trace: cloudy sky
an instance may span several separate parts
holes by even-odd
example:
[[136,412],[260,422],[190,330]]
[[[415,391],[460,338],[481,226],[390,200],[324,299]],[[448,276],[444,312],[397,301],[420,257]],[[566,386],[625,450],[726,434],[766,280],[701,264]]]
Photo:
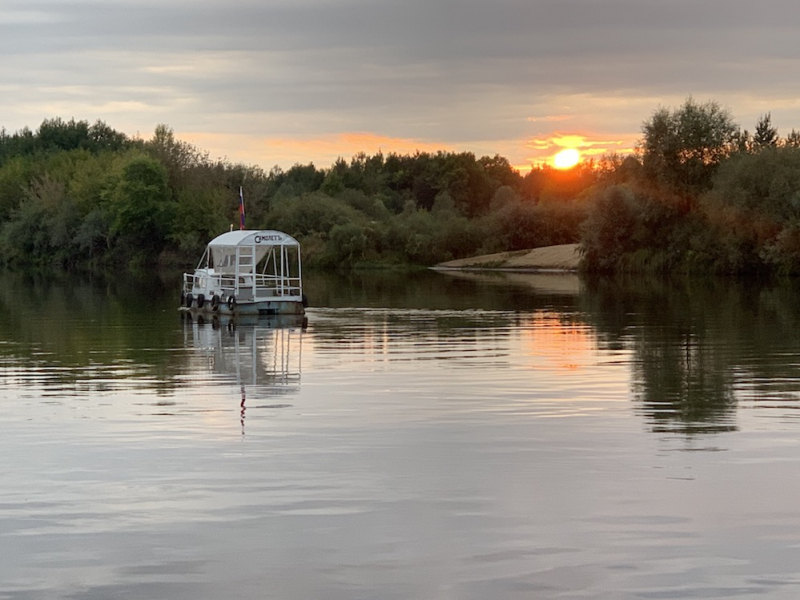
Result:
[[500,154],[520,168],[549,161],[561,147],[576,147],[585,155],[632,149],[643,123],[658,106],[677,107],[690,95],[699,101],[713,99],[729,109],[738,123],[751,131],[760,114],[770,112],[782,135],[800,126],[800,4],[789,0],[381,0],[0,0],[0,125],[11,133],[25,126],[35,130],[44,118],[102,120],[115,129],[147,139],[159,123],[173,127],[177,137],[209,152],[212,157],[269,168],[300,163],[328,167],[339,155],[349,159],[356,152],[472,151],[478,156]]

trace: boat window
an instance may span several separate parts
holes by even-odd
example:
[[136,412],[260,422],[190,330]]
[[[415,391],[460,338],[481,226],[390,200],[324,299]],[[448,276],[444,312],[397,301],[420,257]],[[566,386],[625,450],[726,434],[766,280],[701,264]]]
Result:
[[220,265],[221,266],[233,266],[234,260],[232,255],[225,255]]
[[198,269],[205,268],[210,268],[213,266],[209,263],[211,262],[209,249],[207,248],[201,258],[201,259],[196,268]]

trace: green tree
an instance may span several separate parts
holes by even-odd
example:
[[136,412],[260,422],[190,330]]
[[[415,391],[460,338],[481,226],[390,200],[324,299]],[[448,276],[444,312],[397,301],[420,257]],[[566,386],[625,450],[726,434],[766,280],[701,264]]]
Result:
[[790,133],[788,133],[783,143],[783,145],[786,147],[800,148],[800,133],[793,128]]
[[689,97],[679,109],[660,108],[642,125],[643,136],[639,144],[645,174],[653,181],[679,192],[699,192],[710,188],[713,176],[720,164],[735,150],[739,128],[728,111],[713,101],[700,104]]
[[193,168],[203,166],[209,162],[207,153],[201,151],[190,144],[176,139],[173,130],[164,124],[159,124],[154,131],[154,136],[145,146],[149,153],[162,164],[167,174],[170,192],[176,194],[179,189],[187,186],[189,171]]
[[582,227],[581,250],[585,267],[591,270],[604,271],[617,269],[625,254],[636,248],[635,234],[638,222],[635,194],[625,186],[612,186],[600,190]]
[[756,125],[755,132],[753,136],[753,150],[758,151],[767,148],[776,148],[779,142],[778,129],[772,126],[771,117],[770,112],[760,117]]
[[137,260],[153,259],[163,249],[167,236],[171,232],[174,215],[175,203],[171,201],[168,187],[166,170],[157,160],[141,154],[134,154],[123,166],[117,183],[111,193],[111,206],[114,217],[111,228],[111,234],[120,241],[121,249],[129,258]]
[[299,238],[313,234],[322,234],[326,239],[334,225],[342,225],[359,219],[358,212],[339,199],[331,198],[321,192],[316,192],[303,196],[287,198],[280,198],[275,204],[268,217],[268,226],[288,233]]
[[330,256],[331,266],[338,267],[349,267],[362,259],[368,248],[368,240],[363,226],[355,223],[335,224],[330,231]]
[[39,265],[64,267],[72,265],[76,248],[75,233],[80,223],[80,216],[72,199],[68,197],[64,183],[46,175],[40,179],[34,180],[26,191],[24,199],[0,231],[0,253],[6,262],[27,265]]
[[494,187],[507,186],[514,188],[519,188],[522,178],[518,171],[513,168],[507,159],[499,155],[492,156],[494,157],[484,156],[478,159],[478,163],[491,181]]
[[504,185],[497,189],[494,194],[490,203],[490,210],[493,212],[500,210],[506,206],[520,201],[519,196],[515,190],[510,186]]
[[124,133],[118,132],[113,129],[102,120],[98,120],[88,129],[88,148],[96,152],[104,150],[111,151],[119,151],[129,147],[130,141]]
[[279,169],[273,169],[270,175],[275,192],[273,196],[289,197],[309,194],[320,189],[325,179],[326,175],[324,171],[316,168],[312,162],[307,165],[296,164],[285,172]]
[[29,183],[37,172],[36,167],[32,159],[26,156],[12,156],[0,166],[0,221],[7,219],[12,211],[19,206]]
[[67,122],[59,118],[44,120],[37,131],[38,145],[41,149],[48,151],[61,150],[72,150],[86,147],[89,140],[89,124],[85,121],[76,121],[73,119]]
[[800,149],[789,147],[748,155],[737,155],[720,167],[714,182],[714,187],[708,197],[713,197],[727,205],[747,209],[783,221],[800,218]]

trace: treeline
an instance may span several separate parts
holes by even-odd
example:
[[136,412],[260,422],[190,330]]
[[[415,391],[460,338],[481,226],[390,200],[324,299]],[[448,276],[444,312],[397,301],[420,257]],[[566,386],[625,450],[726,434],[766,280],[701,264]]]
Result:
[[618,160],[610,178],[590,192],[588,218],[581,224],[581,240],[586,270],[701,272],[748,274],[800,272],[800,133],[794,130],[781,139],[768,113],[759,118],[753,133],[739,128],[728,111],[715,102],[699,103],[690,98],[677,109],[659,108],[642,127],[643,135],[636,155]]
[[190,267],[208,241],[237,222],[239,187],[244,191],[248,228],[275,228],[299,238],[306,266],[333,268],[398,265],[429,265],[454,258],[564,243],[580,243],[587,271],[800,272],[800,133],[793,131],[781,139],[768,114],[761,117],[752,133],[741,129],[716,102],[698,103],[691,98],[676,109],[660,108],[643,124],[639,148],[630,156],[608,155],[563,171],[539,165],[523,176],[501,156],[476,158],[472,153],[361,154],[321,169],[312,164],[269,170],[211,159],[207,153],[176,139],[170,127],[159,125],[150,140],[131,138],[100,122],[45,120],[35,132],[27,129],[11,134],[0,129],[0,262],[22,266],[55,266],[70,269],[154,265]]
[[237,223],[239,188],[244,190],[248,228],[273,228],[288,232],[301,240],[306,266],[349,267],[364,265],[423,265],[483,253],[578,241],[579,225],[586,217],[586,206],[578,198],[598,177],[590,163],[566,173],[543,167],[522,176],[501,156],[476,158],[472,153],[359,154],[348,161],[340,159],[328,169],[299,164],[285,171],[277,167],[266,173],[262,169],[209,158],[207,153],[176,139],[170,127],[159,126],[150,140],[132,139],[100,122],[91,125],[83,121],[45,120],[35,132],[27,129],[12,134],[0,129],[0,259],[7,264],[71,268],[192,264],[209,240]]

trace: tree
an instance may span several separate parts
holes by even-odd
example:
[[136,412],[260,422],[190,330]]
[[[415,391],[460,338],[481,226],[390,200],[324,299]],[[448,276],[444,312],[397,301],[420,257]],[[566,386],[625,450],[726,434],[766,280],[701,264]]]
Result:
[[727,206],[732,206],[756,212],[759,216],[777,220],[781,222],[796,221],[800,218],[800,161],[800,148],[785,147],[769,152],[738,155],[725,163],[719,170],[715,179],[714,187],[708,196]]
[[596,200],[588,217],[582,226],[581,249],[585,266],[592,270],[612,270],[619,266],[619,262],[626,253],[634,249],[634,231],[637,221],[635,203],[632,192],[624,186],[611,186],[598,191]]
[[788,133],[783,143],[784,147],[800,148],[800,133],[793,128],[790,133]]
[[675,110],[660,107],[642,127],[644,137],[638,146],[642,156],[645,174],[652,180],[665,185],[677,192],[699,192],[711,187],[713,175],[720,163],[735,150],[739,129],[728,111],[712,100],[700,105],[690,97],[681,107]]
[[135,155],[123,166],[121,175],[111,197],[112,210],[114,217],[111,228],[111,234],[120,239],[125,247],[136,257],[153,257],[161,251],[168,235],[171,231],[175,205],[170,199],[166,170],[159,161],[144,155]]
[[190,144],[176,139],[173,130],[165,124],[158,124],[155,130],[153,138],[146,144],[146,148],[163,166],[166,170],[169,185],[173,193],[178,189],[186,186],[189,170],[209,163],[208,155]]
[[519,187],[523,177],[513,168],[507,159],[496,154],[494,157],[485,156],[481,157],[478,161],[484,171],[496,187],[502,186]]
[[71,259],[74,243],[74,234],[79,224],[80,218],[73,201],[68,197],[63,183],[46,175],[41,178],[34,180],[25,192],[25,196],[19,207],[15,210],[0,231],[0,246],[4,260],[24,264],[38,263],[65,267]]
[[45,119],[40,126],[37,133],[39,147],[47,151],[64,150],[73,150],[79,148],[86,147],[89,137],[89,124],[85,121],[76,121],[72,119],[66,122],[59,118],[49,119]]
[[88,147],[93,151],[106,150],[116,151],[124,149],[129,144],[127,136],[123,133],[117,132],[101,120],[97,120],[88,130]]
[[773,127],[771,121],[771,114],[768,113],[761,116],[758,120],[753,138],[753,148],[756,152],[766,148],[772,148],[777,147],[779,139],[777,128]]
[[270,177],[276,190],[274,196],[290,197],[293,196],[302,196],[306,194],[310,194],[320,189],[324,182],[326,175],[324,170],[317,169],[313,163],[306,165],[302,165],[297,163],[287,171],[274,170],[270,173]]

